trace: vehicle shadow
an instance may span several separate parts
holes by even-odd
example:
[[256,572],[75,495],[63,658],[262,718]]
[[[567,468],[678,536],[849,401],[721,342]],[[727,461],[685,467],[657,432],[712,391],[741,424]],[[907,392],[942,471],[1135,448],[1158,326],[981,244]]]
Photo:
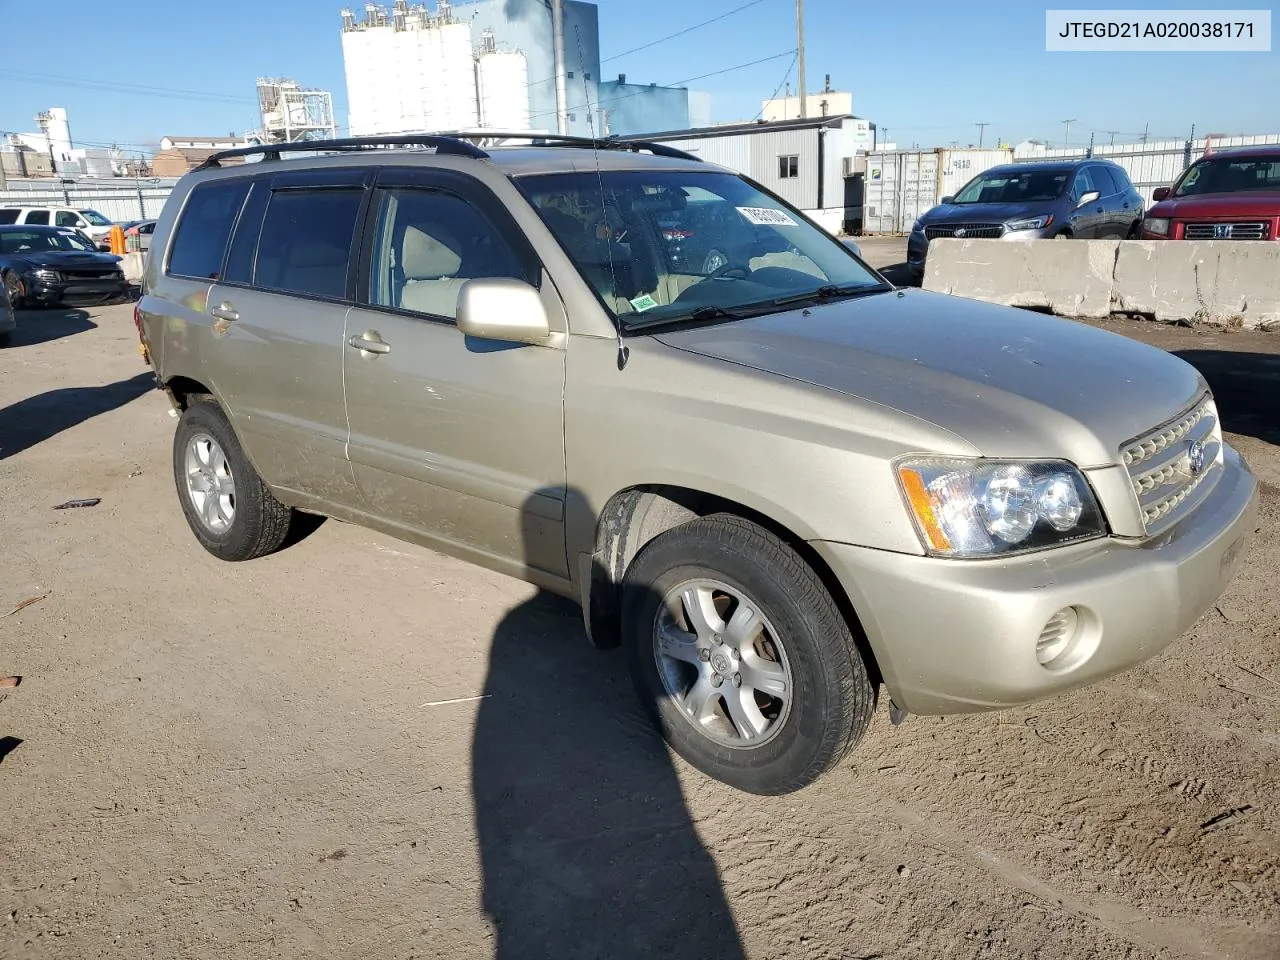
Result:
[[921,287],[922,278],[911,271],[906,262],[902,262],[879,268],[879,272],[888,280],[896,286],[903,287]]
[[483,874],[483,907],[496,926],[496,960],[657,957],[732,960],[745,957],[714,862],[694,828],[669,755],[633,693],[621,654],[594,651],[586,638],[578,608],[563,599],[541,594],[507,614],[495,632],[473,743],[474,803]]
[[0,763],[2,763],[5,757],[14,751],[17,747],[21,745],[24,741],[18,738],[10,736],[0,737]]
[[37,395],[0,409],[0,460],[13,456],[89,419],[126,405],[156,387],[151,373],[140,373],[131,378],[104,386],[63,388]]
[[88,312],[81,309],[52,308],[40,310],[22,310],[17,312],[17,328],[12,335],[9,349],[40,344],[96,329],[97,324],[92,321]]
[[1213,392],[1225,430],[1253,437],[1274,444],[1280,444],[1280,354],[1264,354],[1217,350],[1191,350],[1174,351],[1175,355],[1196,367],[1208,382]]

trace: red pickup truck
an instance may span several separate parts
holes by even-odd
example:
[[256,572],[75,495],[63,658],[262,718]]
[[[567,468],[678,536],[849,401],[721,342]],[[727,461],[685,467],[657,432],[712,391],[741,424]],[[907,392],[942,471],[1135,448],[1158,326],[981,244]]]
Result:
[[1171,187],[1157,188],[1153,194],[1154,205],[1146,212],[1142,232],[1143,239],[1198,240],[1275,240],[1280,237],[1280,145],[1236,149],[1209,154],[1192,164]]

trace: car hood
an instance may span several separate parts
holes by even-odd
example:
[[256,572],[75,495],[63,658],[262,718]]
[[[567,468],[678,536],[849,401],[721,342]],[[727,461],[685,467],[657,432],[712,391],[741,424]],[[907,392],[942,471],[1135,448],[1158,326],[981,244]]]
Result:
[[924,291],[899,291],[730,323],[659,333],[656,338],[668,346],[825,388],[900,411],[952,432],[987,457],[1066,458],[1085,468],[1116,464],[1121,445],[1178,415],[1208,388],[1194,367],[1164,351],[1078,322]]
[[90,266],[99,267],[115,266],[123,259],[116,255],[83,251],[32,251],[9,255],[35,267],[46,267],[52,269],[59,269]]
[[929,224],[952,222],[978,223],[983,222],[1001,223],[1009,220],[1042,215],[1053,208],[1055,201],[1036,201],[1032,202],[1006,203],[946,204],[931,208],[920,220]]
[[1280,191],[1260,191],[1201,195],[1182,198],[1168,199],[1152,206],[1147,212],[1147,217],[1186,219],[1190,218],[1245,217],[1268,218],[1280,215]]

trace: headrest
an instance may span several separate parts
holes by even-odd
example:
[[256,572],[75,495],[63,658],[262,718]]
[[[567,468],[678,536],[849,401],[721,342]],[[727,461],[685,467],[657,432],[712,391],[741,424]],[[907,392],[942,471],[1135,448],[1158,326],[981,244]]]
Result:
[[[456,275],[461,267],[461,257],[455,249],[438,239],[413,226],[406,226],[402,250],[402,269],[407,280],[437,279]],[[445,239],[457,243],[447,234],[437,229],[434,231]]]

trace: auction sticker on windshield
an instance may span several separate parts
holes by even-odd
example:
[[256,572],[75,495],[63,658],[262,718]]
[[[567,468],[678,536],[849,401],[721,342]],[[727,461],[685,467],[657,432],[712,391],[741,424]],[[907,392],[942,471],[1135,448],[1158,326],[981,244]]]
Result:
[[737,207],[738,212],[752,224],[763,226],[797,226],[797,222],[784,211],[771,208],[749,207]]

